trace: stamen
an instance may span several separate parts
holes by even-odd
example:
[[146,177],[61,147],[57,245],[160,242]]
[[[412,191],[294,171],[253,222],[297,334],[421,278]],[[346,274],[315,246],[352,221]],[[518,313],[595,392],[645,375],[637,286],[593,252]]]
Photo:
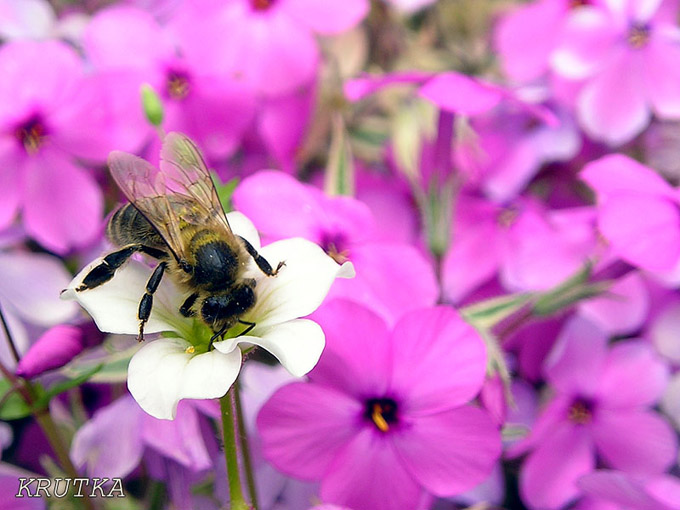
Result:
[[650,36],[650,31],[649,26],[645,25],[636,24],[631,27],[628,36],[628,42],[630,46],[634,49],[639,49],[645,46],[649,40]]
[[576,401],[571,406],[568,411],[568,417],[570,421],[578,425],[584,425],[589,423],[592,419],[592,412],[589,405],[585,402],[580,401]]
[[184,73],[175,71],[169,71],[167,78],[167,92],[170,97],[176,100],[181,100],[187,97],[190,91],[190,87],[188,78]]
[[251,0],[251,4],[254,10],[262,11],[267,10],[271,7],[274,2],[274,0]]
[[389,430],[389,426],[382,414],[383,411],[381,405],[378,403],[373,403],[373,411],[371,415],[371,418],[379,430],[383,432],[387,432]]
[[15,136],[23,146],[26,152],[31,155],[36,154],[42,145],[47,132],[45,127],[40,118],[36,117],[31,118],[26,122],[15,129]]
[[196,353],[195,352],[195,348],[194,346],[190,346],[185,349],[185,353],[190,354]]
[[497,216],[497,221],[498,225],[504,228],[509,228],[514,224],[517,219],[519,215],[519,211],[517,207],[512,206],[504,208]]

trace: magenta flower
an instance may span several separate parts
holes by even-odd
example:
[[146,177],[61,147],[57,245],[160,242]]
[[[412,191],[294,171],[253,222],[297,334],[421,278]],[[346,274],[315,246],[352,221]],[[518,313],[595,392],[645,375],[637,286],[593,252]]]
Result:
[[598,224],[599,231],[610,244],[612,254],[633,265],[673,281],[677,280],[680,263],[680,212],[678,208],[680,194],[651,169],[623,155],[613,154],[587,164],[580,176],[596,191]]
[[63,366],[84,349],[83,331],[75,326],[59,325],[52,328],[42,335],[30,348],[17,365],[16,374],[22,377],[31,378],[53,369]]
[[0,67],[3,71],[3,78],[0,82],[0,166],[3,170],[0,176],[0,228],[7,227],[20,210],[26,231],[46,248],[61,254],[90,242],[98,235],[103,209],[103,201],[100,189],[90,174],[76,164],[76,160],[103,161],[112,147],[111,135],[105,128],[109,113],[95,83],[84,74],[82,62],[71,47],[58,41],[13,41],[0,47]]
[[580,494],[576,483],[579,477],[593,471],[597,462],[633,475],[643,476],[660,474],[674,462],[677,454],[677,439],[670,425],[661,417],[649,409],[660,397],[668,381],[668,369],[645,343],[633,340],[618,343],[608,349],[606,336],[590,322],[577,317],[566,324],[545,366],[545,376],[556,393],[535,422],[530,436],[510,449],[513,455],[531,450],[522,467],[520,479],[520,490],[524,501],[533,509],[558,509]]
[[336,281],[331,291],[331,297],[342,297],[366,304],[392,322],[405,311],[434,304],[437,297],[437,286],[432,268],[427,260],[410,243],[374,241],[374,233],[379,231],[380,221],[390,222],[391,218],[374,218],[366,205],[350,197],[329,197],[313,186],[304,184],[281,172],[263,171],[245,179],[234,192],[233,201],[235,207],[249,217],[263,237],[271,241],[283,238],[300,236],[318,244],[338,262],[351,261],[355,268],[356,276],[350,283]]
[[[177,16],[168,29],[162,28],[149,13],[134,8],[117,6],[102,10],[90,22],[83,38],[84,51],[97,70],[116,84],[112,100],[119,105],[121,117],[125,118],[130,137],[137,141],[135,149],[152,134],[152,127],[145,118],[140,99],[140,87],[145,83],[150,84],[160,96],[164,107],[164,129],[182,131],[193,137],[211,159],[229,155],[236,149],[243,133],[253,119],[255,99],[243,82],[236,79],[220,65],[221,57],[213,39],[217,30],[215,16],[205,13],[200,17]],[[125,30],[130,36],[120,39],[120,31]]]
[[504,287],[511,291],[530,290],[545,290],[560,283],[580,269],[588,261],[596,246],[592,209],[583,207],[548,211],[542,204],[529,200],[521,200],[507,207],[502,207],[461,194],[454,217],[453,236],[449,250],[444,259],[443,268],[443,289],[446,299],[452,302],[459,302],[470,292],[497,275]]
[[578,482],[579,487],[587,494],[596,500],[609,503],[617,510],[680,510],[680,479],[670,475],[660,475],[652,477],[635,477],[622,472],[604,470],[600,470],[584,476]]
[[427,308],[405,314],[391,330],[381,318],[362,306],[343,300],[334,300],[315,313],[327,336],[327,348],[319,364],[311,374],[309,383],[292,383],[278,390],[263,407],[258,417],[264,457],[285,473],[303,479],[321,479],[320,495],[323,501],[358,509],[387,510],[421,507],[417,504],[431,493],[438,496],[450,496],[472,488],[488,476],[500,453],[500,433],[487,413],[467,403],[481,390],[486,368],[485,346],[478,334],[448,307]]
[[233,0],[226,3],[217,16],[221,35],[218,46],[224,66],[231,72],[240,76],[248,86],[253,87],[256,92],[265,96],[276,96],[293,92],[296,88],[309,85],[316,75],[320,57],[315,35],[331,35],[340,33],[358,24],[368,12],[369,4],[367,0],[326,0],[322,2],[315,0]]
[[663,2],[659,0],[627,0],[616,2],[603,2],[602,6],[588,5],[572,11],[567,19],[560,43],[552,55],[553,68],[559,75],[572,80],[584,80],[584,85],[578,96],[577,109],[581,125],[590,136],[613,145],[625,143],[641,132],[648,124],[653,114],[662,119],[678,119],[680,115],[680,51],[677,42],[680,32],[676,22],[677,2]]

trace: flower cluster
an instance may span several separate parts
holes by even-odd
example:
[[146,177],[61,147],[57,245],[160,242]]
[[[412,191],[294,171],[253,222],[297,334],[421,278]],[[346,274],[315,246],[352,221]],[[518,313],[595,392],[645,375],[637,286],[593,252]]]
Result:
[[[127,508],[301,510],[441,510],[495,508],[507,510],[680,510],[680,0],[119,0],[0,0],[0,468],[0,507],[42,509],[59,504],[54,497],[15,499],[20,478],[121,478]],[[68,491],[66,497],[87,509],[110,505]]]

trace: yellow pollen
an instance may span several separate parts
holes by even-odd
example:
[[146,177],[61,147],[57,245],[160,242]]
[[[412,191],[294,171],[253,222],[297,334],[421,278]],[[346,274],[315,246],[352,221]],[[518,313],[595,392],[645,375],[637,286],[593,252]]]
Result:
[[327,254],[339,264],[343,264],[345,262],[349,259],[349,251],[346,249],[339,252],[336,246],[332,241],[328,246],[327,250]]
[[631,47],[635,49],[639,49],[645,46],[649,39],[649,28],[642,26],[633,26],[630,30],[628,37],[628,42]]
[[195,348],[194,346],[190,346],[185,349],[185,353],[189,354],[193,354],[195,352]]
[[581,425],[584,425],[590,422],[592,418],[592,414],[588,408],[582,402],[577,402],[571,406],[568,412],[568,419],[574,423]]
[[34,124],[27,128],[23,127],[16,130],[16,135],[21,141],[27,153],[32,155],[38,152],[38,150],[42,144],[42,140],[45,134],[44,129],[41,124]]
[[382,414],[382,407],[377,403],[373,403],[373,411],[371,415],[371,418],[380,431],[385,432],[389,431],[389,426]]

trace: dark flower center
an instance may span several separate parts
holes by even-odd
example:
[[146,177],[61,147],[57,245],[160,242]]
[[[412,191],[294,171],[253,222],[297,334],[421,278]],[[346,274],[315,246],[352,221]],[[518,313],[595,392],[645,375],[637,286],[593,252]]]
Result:
[[275,2],[275,0],[251,0],[251,4],[254,10],[259,11],[263,11],[267,10],[272,7],[272,6]]
[[509,228],[515,223],[518,218],[520,214],[519,208],[515,206],[507,206],[500,211],[497,216],[497,222],[500,227],[505,228]]
[[364,414],[364,418],[371,422],[376,428],[382,432],[388,432],[391,426],[398,423],[398,407],[396,402],[390,398],[374,398],[366,401],[366,405]]
[[572,403],[568,411],[568,419],[573,423],[579,425],[584,425],[590,423],[592,419],[592,403],[586,400],[578,399]]
[[172,70],[168,72],[166,84],[168,94],[170,98],[177,100],[181,100],[186,98],[190,91],[189,77],[186,72],[180,71]]
[[569,3],[569,8],[574,9],[579,7],[586,6],[591,4],[591,0],[570,0]]
[[633,24],[630,28],[627,39],[629,45],[634,49],[640,49],[644,47],[648,42],[650,37],[650,28],[648,25],[638,24]]
[[32,116],[25,122],[19,125],[15,130],[15,135],[17,139],[22,145],[27,153],[31,155],[37,153],[42,145],[47,134],[47,130],[43,121],[38,114]]
[[323,233],[321,240],[321,246],[326,253],[337,262],[341,264],[348,260],[349,256],[349,251],[347,247],[347,240],[345,235],[341,233]]

